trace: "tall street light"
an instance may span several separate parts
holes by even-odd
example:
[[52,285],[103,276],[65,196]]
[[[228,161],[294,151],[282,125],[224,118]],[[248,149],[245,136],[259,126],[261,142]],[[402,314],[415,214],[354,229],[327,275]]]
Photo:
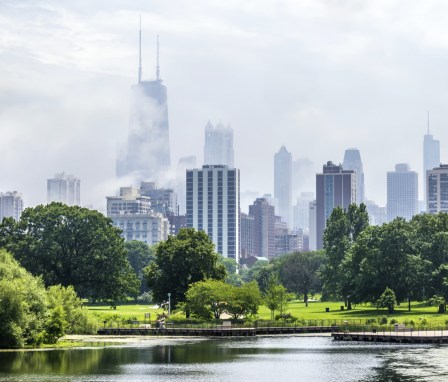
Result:
[[166,294],[168,295],[168,316],[170,316],[171,308],[171,303],[170,296],[171,298],[171,293]]

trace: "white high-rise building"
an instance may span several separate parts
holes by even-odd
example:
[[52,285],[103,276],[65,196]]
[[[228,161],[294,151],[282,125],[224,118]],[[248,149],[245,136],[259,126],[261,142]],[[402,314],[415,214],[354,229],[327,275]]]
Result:
[[238,169],[232,169],[224,165],[205,165],[200,169],[187,170],[186,186],[187,194],[186,217],[186,223],[187,227],[191,227],[206,232],[215,245],[216,251],[225,257],[232,258],[238,262],[240,251],[240,173]]
[[282,146],[279,151],[274,157],[274,197],[278,199],[279,203],[279,207],[277,213],[287,225],[289,229],[293,229],[292,214],[292,155],[287,150],[285,146]]
[[21,214],[23,210],[23,201],[22,194],[16,191],[10,192],[0,193],[0,222],[6,217],[11,217],[16,221],[20,219]]
[[309,230],[309,204],[314,198],[314,192],[301,192],[296,204],[293,208],[293,230],[299,229],[307,233]]
[[365,191],[364,178],[363,165],[361,160],[360,151],[354,147],[349,149],[345,150],[344,159],[342,166],[344,170],[351,170],[355,171],[356,187],[356,204],[360,204],[365,202]]
[[72,175],[69,175],[64,173],[55,174],[55,178],[47,180],[47,203],[56,202],[60,202],[66,204],[70,206],[76,205],[80,205],[80,180]]
[[425,187],[427,198],[427,202],[426,211],[429,213],[448,212],[448,164],[441,164],[440,166],[426,171],[426,187]]
[[226,128],[223,124],[219,123],[214,127],[209,121],[205,127],[204,161],[204,165],[227,165],[230,169],[234,167],[233,130],[229,125]]
[[[427,171],[436,168],[440,165],[440,144],[439,140],[435,140],[431,134],[429,134],[429,122],[428,124],[428,132],[424,135],[423,148],[423,179],[426,179],[426,175]],[[428,205],[427,190],[424,186],[424,201],[426,206]]]
[[317,248],[317,233],[316,229],[317,217],[317,205],[316,200],[314,200],[309,203],[309,250],[314,252]]
[[409,164],[395,164],[395,171],[387,173],[387,217],[389,222],[397,217],[401,217],[408,220],[418,213],[418,173],[410,170]]

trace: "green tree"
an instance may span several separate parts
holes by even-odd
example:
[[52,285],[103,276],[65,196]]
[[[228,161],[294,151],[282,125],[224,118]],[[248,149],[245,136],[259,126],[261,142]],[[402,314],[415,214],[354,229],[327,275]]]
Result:
[[135,295],[138,283],[137,277],[129,265],[119,229],[113,226],[111,220],[100,213],[96,211],[76,206],[70,207],[60,203],[52,203],[46,206],[41,205],[34,208],[29,208],[24,211],[19,222],[12,227],[10,222],[6,222],[8,226],[3,223],[0,232],[3,236],[0,241],[27,270],[36,275],[42,275],[46,285],[53,285],[60,284],[64,286],[73,285],[80,296],[94,300],[98,299],[115,301],[122,299],[129,295]]
[[279,311],[281,316],[286,311],[286,307],[288,303],[293,297],[293,295],[287,292],[286,288],[282,285],[278,283],[278,279],[274,276],[269,279],[269,281],[266,290],[263,295],[263,301],[266,306],[271,312],[271,319],[274,319],[275,311]]
[[29,344],[37,344],[43,339],[41,333],[43,332],[47,313],[47,298],[45,289],[41,279],[33,276],[22,267],[19,264],[12,256],[4,250],[0,250],[0,348],[17,348]]
[[309,293],[317,290],[320,286],[320,280],[318,274],[319,269],[323,263],[323,251],[316,251],[314,252],[296,252],[282,257],[280,269],[280,280],[282,283],[288,290],[297,294],[302,294],[307,308],[308,306],[308,297]]
[[271,277],[278,277],[280,262],[274,260],[270,261],[264,260],[258,260],[252,267],[242,273],[242,281],[247,282],[256,281],[263,294],[266,291]]
[[227,305],[226,309],[227,313],[231,315],[233,319],[237,319],[242,317],[246,317],[255,315],[258,311],[258,309],[262,302],[261,294],[258,286],[256,282],[252,281],[253,282],[246,283],[239,287],[231,286],[229,292],[229,296],[227,301]]
[[[173,306],[185,301],[185,295],[190,285],[196,282],[208,279],[224,280],[226,276],[226,271],[224,265],[219,263],[218,256],[214,250],[214,245],[205,232],[197,231],[192,228],[184,228],[179,231],[178,236],[171,236],[165,241],[161,242],[156,245],[154,253],[155,257],[144,270],[148,285],[151,288],[155,302],[160,304],[167,301],[167,294],[171,292],[171,302]],[[187,311],[187,318],[190,313]]]
[[186,293],[186,302],[185,306],[190,312],[192,316],[208,320],[212,318],[219,319],[222,313],[226,311],[231,289],[233,287],[222,281],[216,280],[205,280],[203,281],[199,281],[192,284]]
[[124,242],[124,246],[127,253],[127,257],[130,265],[133,269],[137,276],[140,281],[140,294],[149,291],[146,281],[144,278],[143,270],[149,263],[153,259],[152,248],[148,244],[140,241],[134,240]]
[[390,314],[394,313],[394,307],[397,303],[396,297],[394,291],[387,287],[386,288],[378,300],[377,299],[376,305],[378,309],[385,308],[389,309],[388,310],[389,315]]

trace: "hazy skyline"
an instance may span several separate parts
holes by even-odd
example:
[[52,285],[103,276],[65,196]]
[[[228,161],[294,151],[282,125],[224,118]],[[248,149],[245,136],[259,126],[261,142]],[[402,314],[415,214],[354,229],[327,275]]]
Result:
[[303,182],[294,181],[301,191],[315,191],[315,175],[327,161],[342,162],[345,149],[353,147],[359,148],[364,165],[366,198],[385,206],[387,172],[393,170],[396,163],[408,163],[419,175],[419,199],[422,199],[423,136],[426,132],[426,111],[430,111],[430,131],[441,143],[441,162],[447,163],[446,146],[448,142],[448,72],[445,67],[448,60],[448,3],[441,1],[377,1],[373,2],[308,0],[304,1],[161,1],[135,0],[70,1],[66,0],[14,1],[0,0],[0,123],[1,139],[0,192],[17,190],[23,194],[26,207],[46,202],[46,180],[62,170],[81,179],[81,203],[104,209],[107,195],[113,195],[120,185],[114,176],[117,145],[127,139],[131,86],[137,82],[139,15],[142,19],[143,47],[143,80],[155,79],[156,35],[160,35],[160,75],[168,89],[172,174],[180,157],[195,155],[202,166],[204,140],[203,129],[208,120],[228,122],[234,130],[235,167],[241,168],[241,192],[247,195],[273,193],[273,156],[283,144],[292,153],[293,161],[307,163]]

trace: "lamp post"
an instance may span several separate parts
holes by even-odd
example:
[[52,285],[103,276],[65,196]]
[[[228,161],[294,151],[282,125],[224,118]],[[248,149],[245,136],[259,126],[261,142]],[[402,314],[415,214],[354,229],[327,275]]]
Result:
[[168,316],[170,316],[171,308],[171,293],[166,294],[168,295]]

